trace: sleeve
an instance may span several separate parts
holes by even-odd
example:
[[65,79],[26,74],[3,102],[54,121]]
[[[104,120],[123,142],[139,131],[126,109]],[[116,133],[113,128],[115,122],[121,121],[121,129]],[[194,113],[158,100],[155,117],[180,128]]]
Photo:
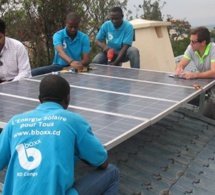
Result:
[[211,47],[212,47],[211,54],[211,63],[214,63],[215,61],[215,44],[212,44]]
[[62,38],[60,37],[62,37],[60,33],[61,32],[56,32],[53,36],[53,44],[55,49],[58,45],[62,45],[63,46]]
[[96,36],[96,40],[97,39],[101,41],[104,41],[106,39],[107,29],[107,23],[104,23],[99,30]]
[[10,150],[10,143],[9,126],[9,122],[4,129],[2,131],[0,135],[0,170],[4,169],[8,164],[9,163],[11,151]]
[[17,61],[18,67],[18,75],[12,80],[14,81],[21,80],[19,79],[27,78],[31,76],[31,71],[30,62],[29,58],[28,53],[24,45],[20,43],[19,47],[18,48],[18,57]]
[[90,53],[90,41],[88,36],[86,34],[83,38],[83,40],[82,45],[83,45],[82,49],[82,53]]
[[82,121],[77,122],[81,125],[81,127],[80,131],[84,131],[82,135],[81,136],[77,135],[77,144],[76,148],[77,148],[76,154],[77,154],[79,158],[85,160],[93,166],[99,166],[105,162],[107,158],[107,152],[103,145],[93,133],[90,126],[85,119],[82,118]]
[[126,28],[125,35],[123,40],[123,44],[132,45],[134,35],[134,31],[133,27],[129,22]]
[[191,60],[192,58],[192,53],[190,52],[193,52],[191,46],[189,45],[186,50],[184,54],[184,56],[187,60]]

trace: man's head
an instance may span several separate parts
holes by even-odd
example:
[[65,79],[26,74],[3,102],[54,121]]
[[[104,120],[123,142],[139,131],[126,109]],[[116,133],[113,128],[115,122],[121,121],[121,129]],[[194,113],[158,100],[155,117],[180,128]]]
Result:
[[65,109],[68,107],[70,98],[70,88],[69,84],[65,79],[60,76],[56,75],[49,75],[45,77],[44,77],[41,82],[40,84],[39,91],[39,99],[41,103],[46,102],[56,102],[62,105],[64,108]]
[[0,52],[3,47],[5,42],[5,35],[6,29],[6,25],[4,21],[5,20],[0,19]]
[[66,26],[67,32],[69,36],[74,37],[76,34],[79,27],[80,19],[79,15],[76,13],[72,12],[68,14],[66,18]]
[[124,17],[122,9],[119,7],[115,7],[111,9],[110,14],[110,19],[112,22],[115,28],[119,28],[121,25],[123,21],[123,17]]
[[190,42],[190,46],[191,45],[193,50],[196,51],[200,48],[202,47],[206,47],[210,42],[210,33],[208,29],[206,27],[202,26],[200,27],[198,27],[191,30]]

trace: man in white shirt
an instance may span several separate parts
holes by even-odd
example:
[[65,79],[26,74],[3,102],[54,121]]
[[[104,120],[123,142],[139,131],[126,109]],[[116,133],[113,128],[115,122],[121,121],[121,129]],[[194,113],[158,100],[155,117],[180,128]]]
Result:
[[31,75],[31,70],[28,53],[25,47],[20,41],[10,38],[5,35],[6,27],[4,20],[0,19],[0,83],[11,81],[16,81],[21,79],[30,77]]

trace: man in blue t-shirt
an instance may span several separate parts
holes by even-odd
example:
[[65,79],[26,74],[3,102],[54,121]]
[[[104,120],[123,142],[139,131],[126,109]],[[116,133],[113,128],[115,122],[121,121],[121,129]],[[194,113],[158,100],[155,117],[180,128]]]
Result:
[[[110,16],[110,20],[105,22],[101,27],[96,37],[95,43],[102,49],[102,52],[96,55],[92,61],[93,63],[102,64],[107,64],[119,66],[123,62],[131,61],[130,62],[130,64],[132,68],[140,68],[140,60],[139,51],[137,48],[133,47],[132,48],[132,44],[134,36],[134,31],[133,27],[131,23],[125,20],[123,20],[123,13],[121,8],[119,7],[113,7],[115,8],[111,9]],[[114,49],[114,55],[112,59],[108,59],[108,55],[110,49]]]
[[53,35],[53,43],[55,51],[54,59],[52,65],[35,68],[31,71],[32,76],[35,76],[52,72],[53,71],[60,71],[64,69],[77,68],[78,70],[82,70],[84,66],[88,66],[88,65],[90,61],[90,41],[88,36],[84,33],[78,30],[80,21],[80,18],[76,13],[72,12],[67,15],[66,20],[66,27],[63,29],[57,32]]
[[[40,90],[39,99],[41,103],[36,109],[25,113],[14,116],[7,124],[0,135],[0,170],[7,168],[3,191],[3,195],[20,195],[27,194],[31,195],[35,194],[48,195],[81,195],[85,194],[94,195],[101,194],[116,195],[119,181],[119,170],[113,165],[108,163],[108,157],[106,149],[102,145],[100,141],[94,136],[90,126],[84,118],[78,114],[66,110],[69,104],[70,98],[70,87],[67,81],[63,78],[57,75],[50,75],[45,77],[40,84]],[[78,159],[94,167],[99,167],[95,171],[90,173],[77,181],[74,181],[74,173],[75,165]]]

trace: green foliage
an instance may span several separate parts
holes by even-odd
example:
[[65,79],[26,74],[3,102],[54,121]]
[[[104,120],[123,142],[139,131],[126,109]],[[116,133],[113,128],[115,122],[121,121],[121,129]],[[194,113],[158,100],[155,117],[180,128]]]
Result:
[[161,11],[161,10],[164,6],[166,3],[167,2],[163,2],[162,6],[161,4],[160,6],[161,0],[157,0],[152,3],[151,0],[144,0],[143,5],[139,5],[139,7],[143,9],[143,13],[145,13],[140,17],[148,20],[152,20],[163,21],[163,17]]
[[88,34],[91,40],[91,44],[92,48],[91,56],[94,56],[98,49],[94,44],[94,39],[101,24],[109,18],[109,11],[112,7],[117,6],[123,7],[121,8],[126,10],[127,0],[120,1],[114,0],[82,0],[84,1],[76,0],[29,0],[5,0],[1,1],[0,8],[0,13],[2,18],[6,21],[7,27],[7,35],[23,42],[28,49],[30,57],[31,63],[32,68],[35,67],[52,63],[54,52],[52,41],[52,37],[55,32],[63,28],[64,28],[66,15],[70,12],[77,12],[81,17],[80,30]]
[[[52,41],[52,37],[55,32],[65,27],[65,18],[68,13],[73,11],[79,13],[81,19],[80,30],[81,30],[89,35],[91,42],[91,57],[92,59],[99,50],[99,48],[94,44],[95,37],[102,23],[109,19],[109,12],[112,7],[119,6],[127,13],[125,17],[127,19],[133,13],[129,10],[127,10],[127,4],[128,0],[82,0],[84,1],[76,0],[21,0],[2,0],[0,6],[0,14],[6,22],[7,26],[7,35],[23,42],[28,49],[32,68],[35,67],[50,64],[52,63],[54,52]],[[172,22],[172,26],[168,29],[169,31],[174,30],[178,33],[174,34],[170,34],[170,38],[175,56],[181,55],[188,44],[185,40],[178,41],[183,34],[188,34],[190,27],[189,23],[184,20],[176,20],[176,22],[172,21],[172,17],[170,15],[167,20]],[[145,19],[162,21],[163,18],[161,10],[166,3],[159,0],[152,1],[150,0],[144,0],[142,5],[138,5],[138,10],[142,10],[143,13],[140,17]],[[138,19],[138,11],[134,13]]]
[[211,37],[211,41],[214,42],[215,42],[215,26],[210,32]]
[[167,21],[170,22],[171,22],[171,26],[168,27],[168,30],[171,43],[173,51],[175,57],[183,54],[190,42],[190,39],[189,39],[191,27],[190,23],[184,19],[173,19],[173,17],[169,15],[168,14]]
[[178,40],[174,41],[176,40],[171,40],[171,43],[173,51],[175,57],[183,54],[185,51],[190,42],[190,40],[187,36],[187,38],[185,38],[182,40]]
[[176,40],[178,40],[182,38],[184,38],[189,35],[191,27],[190,23],[184,19],[173,19],[173,17],[169,15],[168,14],[167,21],[170,22],[171,22],[171,26],[168,27],[169,35],[170,35],[170,39],[178,41]]

